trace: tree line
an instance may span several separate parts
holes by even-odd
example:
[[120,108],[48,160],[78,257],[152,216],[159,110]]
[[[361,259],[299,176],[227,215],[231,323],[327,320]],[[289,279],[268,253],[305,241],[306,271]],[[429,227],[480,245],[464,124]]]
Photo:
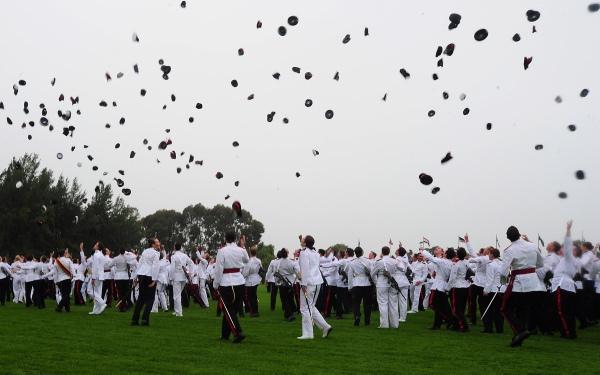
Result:
[[246,236],[248,246],[258,246],[260,257],[264,261],[273,257],[273,246],[261,244],[264,227],[260,221],[253,219],[249,211],[243,210],[240,218],[231,208],[220,204],[208,209],[200,203],[186,207],[182,212],[171,210],[161,210],[142,218],[137,209],[126,204],[122,197],[115,197],[110,184],[99,183],[89,198],[76,179],[71,180],[62,176],[56,178],[51,170],[40,167],[39,157],[34,154],[26,154],[19,158],[13,158],[8,167],[0,173],[0,255],[28,254],[39,255],[66,248],[78,249],[80,241],[89,244],[99,240],[112,250],[125,249],[141,249],[147,238],[158,236],[169,251],[176,241],[182,243],[189,251],[198,246],[214,251],[221,245],[226,231],[233,230]]

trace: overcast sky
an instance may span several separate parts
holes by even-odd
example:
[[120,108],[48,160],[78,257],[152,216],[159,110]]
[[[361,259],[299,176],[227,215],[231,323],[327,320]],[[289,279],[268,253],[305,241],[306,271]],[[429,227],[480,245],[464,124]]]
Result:
[[[265,227],[264,241],[279,247],[295,247],[298,233],[315,235],[318,248],[339,242],[377,250],[390,239],[415,249],[422,235],[442,245],[455,245],[457,236],[469,231],[475,246],[493,245],[496,233],[506,247],[505,230],[512,223],[534,238],[538,232],[546,240],[562,238],[566,219],[574,218],[576,235],[599,241],[600,140],[600,76],[599,72],[600,12],[589,13],[587,1],[322,1],[189,1],[185,10],[175,0],[103,1],[8,1],[0,14],[0,98],[6,109],[0,111],[0,165],[4,168],[13,156],[35,151],[42,157],[42,164],[70,178],[77,178],[90,193],[101,178],[108,183],[120,168],[125,170],[125,184],[133,193],[125,200],[146,215],[162,208],[182,210],[185,206],[200,202],[207,206],[239,200]],[[21,129],[21,122],[40,119],[39,103],[46,103],[54,133],[38,125]],[[456,43],[454,55],[443,56],[444,68],[437,68],[436,47]],[[535,35],[525,14],[528,9],[541,11]],[[451,12],[462,14],[462,21],[456,30],[447,30]],[[158,59],[173,67],[169,80],[162,80]],[[472,36],[480,27],[489,30],[488,39],[477,43]],[[429,173],[435,180],[429,188],[420,184],[418,174]],[[68,124],[56,116],[57,109],[74,111]],[[60,134],[64,124],[77,126],[72,139]],[[189,153],[205,164],[184,169]],[[158,151],[157,144],[169,137],[174,143],[165,151]],[[15,97],[11,86],[21,79],[28,81]],[[99,108],[100,100],[117,101],[117,107]],[[529,70],[523,70],[523,57],[534,57]],[[455,157],[446,165],[439,162],[448,151]],[[70,106],[69,96],[80,96],[80,106]],[[300,19],[296,27],[286,25],[292,14]],[[31,112],[27,117],[22,110],[24,100],[29,101]],[[171,161],[169,150],[187,153]],[[576,170],[585,170],[586,180],[575,179]],[[406,81],[398,71],[402,67],[412,75]],[[287,26],[287,36],[278,36],[279,25]],[[330,108],[335,116],[328,121],[323,114]],[[591,93],[584,99],[578,95],[585,87]],[[271,111],[277,112],[272,123],[265,121]],[[303,104],[308,97],[315,103],[308,109]],[[433,185],[442,188],[437,195],[430,194]],[[147,139],[154,150],[146,150],[142,140]],[[518,44],[511,40],[516,32],[522,37]],[[576,132],[567,131],[568,124],[577,124]],[[560,191],[568,192],[568,199],[557,198]],[[342,44],[345,34],[351,34],[350,43]],[[292,72],[292,66],[301,67],[301,75]],[[311,71],[313,78],[305,81],[304,72]],[[218,170],[225,175],[220,181],[214,177]],[[15,124],[8,126],[4,117],[10,116]],[[543,150],[534,151],[535,144],[544,144]],[[134,31],[141,42],[132,42]],[[57,101],[62,92],[68,101]],[[339,82],[331,79],[339,70]]]

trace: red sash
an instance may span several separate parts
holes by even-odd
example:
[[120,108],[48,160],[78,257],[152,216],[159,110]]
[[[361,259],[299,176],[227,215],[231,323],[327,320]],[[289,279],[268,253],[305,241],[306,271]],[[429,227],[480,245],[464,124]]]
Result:
[[55,261],[57,265],[61,268],[61,270],[71,278],[73,277],[72,273],[60,262],[59,258],[56,258]]
[[240,272],[240,268],[226,268],[228,269],[224,269],[223,274],[235,273],[239,273]]

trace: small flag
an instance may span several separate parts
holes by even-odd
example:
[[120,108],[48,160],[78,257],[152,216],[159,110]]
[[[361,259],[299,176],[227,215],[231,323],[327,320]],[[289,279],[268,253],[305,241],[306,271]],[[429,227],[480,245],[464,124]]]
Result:
[[390,238],[388,243],[389,243],[390,246],[393,246],[393,243],[391,238]]
[[422,243],[427,244],[429,246],[430,246],[430,242],[427,238],[423,237],[423,239]]
[[498,237],[496,234],[496,249],[499,249],[500,247],[499,240],[498,242]]
[[465,242],[464,238],[463,238],[459,236],[458,235],[458,239],[459,243],[465,243]]
[[539,235],[538,233],[538,242],[542,244],[542,246],[546,247],[545,246],[545,244],[543,240]]

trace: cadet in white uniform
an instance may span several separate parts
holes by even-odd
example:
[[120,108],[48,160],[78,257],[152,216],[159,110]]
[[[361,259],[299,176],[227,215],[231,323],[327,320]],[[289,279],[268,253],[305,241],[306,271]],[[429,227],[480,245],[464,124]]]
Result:
[[531,309],[531,293],[537,291],[539,287],[539,281],[536,272],[536,268],[543,267],[543,260],[535,244],[523,240],[517,228],[512,226],[507,229],[507,237],[512,243],[504,252],[502,275],[509,275],[509,269],[511,269],[507,288],[503,298],[502,312],[505,318],[510,324],[514,334],[513,338],[511,342],[511,347],[521,346],[522,342],[530,335],[527,326]]
[[92,294],[94,301],[94,305],[93,310],[88,314],[93,315],[99,315],[104,311],[107,305],[102,296],[102,291],[105,274],[105,264],[108,263],[108,259],[104,256],[102,252],[104,249],[103,245],[98,241],[93,247],[94,253],[89,260],[91,264],[91,278]]
[[144,309],[141,319],[141,326],[149,326],[150,312],[154,302],[156,293],[156,289],[160,268],[160,252],[161,247],[159,239],[151,239],[149,242],[149,248],[145,249],[140,257],[139,263],[137,267],[137,274],[139,290],[139,295],[134,308],[131,325],[135,326],[140,325],[139,321],[142,308]]
[[[220,296],[220,301],[224,310],[223,315],[221,337],[222,340],[228,340],[232,333],[234,337],[233,343],[238,343],[245,339],[238,317],[238,310],[241,305],[241,298],[243,298],[245,280],[241,272],[242,269],[249,260],[246,250],[240,247],[235,244],[236,236],[234,232],[227,232],[225,238],[227,245],[218,251],[216,259],[214,275],[214,287]],[[246,244],[243,236],[240,242],[243,247]]]
[[23,259],[21,255],[16,255],[13,263],[11,264],[13,281],[13,303],[25,303],[25,288],[24,271],[20,267],[23,263]]
[[70,313],[70,294],[72,281],[75,271],[75,270],[68,248],[63,253],[62,257],[57,258],[54,263],[54,267],[56,286],[60,291],[60,301],[56,307],[56,311],[59,312],[65,311]]
[[[407,313],[417,313],[419,310],[419,302],[421,293],[427,279],[428,271],[427,264],[423,260],[423,256],[419,253],[416,260],[410,266],[413,273],[413,285],[414,287],[412,297],[412,305],[411,310]],[[423,299],[423,305],[426,306],[426,298]]]
[[399,268],[402,264],[389,256],[390,252],[390,248],[386,246],[382,248],[380,259],[374,262],[371,272],[371,276],[376,285],[377,299],[380,316],[380,323],[379,328],[398,328],[399,323],[398,304],[399,287],[397,290],[394,286],[395,278],[403,271]]
[[250,258],[248,262],[244,267],[242,272],[245,279],[245,303],[251,318],[252,317],[259,317],[258,305],[257,288],[261,281],[261,277],[259,273],[262,267],[261,261],[256,257],[257,249],[253,247],[250,251]]
[[129,295],[130,295],[129,286],[129,271],[128,273],[129,264],[134,255],[130,253],[126,254],[125,249],[121,249],[120,254],[113,259],[114,280],[116,284],[118,295],[117,307],[120,312],[124,312],[128,310],[131,305]]
[[202,251],[197,250],[196,253],[198,260],[197,268],[199,283],[198,281],[200,298],[204,308],[209,308],[209,303],[208,296],[206,288],[207,288],[208,271],[208,262],[206,258],[207,255]]
[[578,265],[573,253],[573,245],[571,237],[571,221],[567,225],[567,231],[562,250],[558,252],[559,261],[554,270],[554,276],[551,281],[551,286],[559,321],[559,325],[562,338],[572,339],[576,339],[576,322],[575,318],[576,296],[576,290],[574,277],[577,272]]
[[12,273],[10,265],[6,263],[4,258],[0,256],[0,306],[4,306],[6,301],[9,289],[9,281]]
[[168,311],[169,307],[168,306],[167,289],[169,282],[169,278],[170,264],[168,259],[167,259],[165,250],[163,249],[160,255],[158,280],[157,278],[156,294],[151,312],[158,312],[159,306],[164,312]]
[[360,309],[361,303],[363,304],[364,318],[365,325],[370,325],[372,305],[372,290],[373,286],[371,276],[371,272],[372,266],[370,260],[363,257],[364,252],[361,247],[356,247],[354,251],[355,258],[349,261],[347,270],[348,278],[348,286],[352,296],[352,302],[354,318],[354,325],[359,327],[361,319],[361,314]]
[[454,318],[451,312],[446,292],[448,291],[448,281],[450,274],[452,263],[450,259],[454,258],[455,254],[454,249],[448,249],[445,254],[442,248],[436,247],[433,249],[435,256],[431,255],[428,251],[421,250],[421,254],[429,261],[435,265],[435,276],[431,288],[432,297],[430,306],[434,311],[434,322],[431,329],[436,330],[440,329],[443,322],[450,326],[454,325]]
[[314,324],[323,331],[323,338],[327,338],[332,330],[332,326],[327,323],[316,307],[316,300],[323,282],[323,278],[319,269],[320,257],[314,247],[315,239],[311,236],[306,236],[301,241],[302,248],[299,258],[299,277],[303,295],[300,298],[300,311],[302,315],[302,334],[298,339],[305,340],[314,338],[313,325]]
[[488,250],[488,258],[490,262],[486,264],[486,277],[484,285],[483,294],[481,298],[483,309],[481,312],[482,316],[486,308],[488,309],[486,314],[483,318],[484,329],[482,333],[493,333],[494,325],[497,333],[503,333],[504,320],[500,310],[504,293],[506,289],[505,285],[501,284],[501,275],[502,263],[500,259],[500,250],[493,248]]
[[465,259],[466,255],[466,250],[462,247],[457,249],[457,254],[458,260],[452,264],[448,284],[451,294],[451,308],[456,324],[456,329],[461,332],[465,332],[468,330],[468,326],[465,316],[465,312],[470,284],[470,282],[466,279],[468,267],[468,263]]
[[177,243],[175,246],[175,251],[171,256],[171,263],[170,278],[172,279],[174,312],[172,314],[178,317],[183,316],[182,303],[181,304],[182,292],[188,282],[189,275],[186,276],[187,269],[195,265],[188,255],[181,251],[181,244]]
[[284,319],[290,322],[295,320],[294,313],[297,309],[294,298],[294,284],[296,281],[297,274],[300,272],[298,262],[288,259],[288,251],[285,249],[281,249],[277,254],[277,259],[271,262],[270,265],[272,268],[272,276],[275,281],[275,285],[279,288],[280,296],[284,313]]
[[399,313],[399,322],[405,322],[407,317],[408,299],[408,295],[410,283],[406,275],[406,272],[409,267],[409,262],[406,250],[401,246],[397,251],[396,255],[397,255],[396,261],[399,263],[398,267],[400,271],[395,278],[398,286],[400,288],[398,297]]
[[481,254],[476,253],[471,244],[468,234],[465,234],[464,238],[466,243],[467,250],[470,256],[469,263],[475,264],[475,274],[472,285],[470,287],[470,307],[469,305],[470,319],[472,324],[476,324],[477,319],[477,308],[478,306],[480,315],[482,314],[487,306],[482,300],[483,291],[486,281],[486,268],[488,263],[490,263],[490,259],[489,255],[491,248],[485,248]]

